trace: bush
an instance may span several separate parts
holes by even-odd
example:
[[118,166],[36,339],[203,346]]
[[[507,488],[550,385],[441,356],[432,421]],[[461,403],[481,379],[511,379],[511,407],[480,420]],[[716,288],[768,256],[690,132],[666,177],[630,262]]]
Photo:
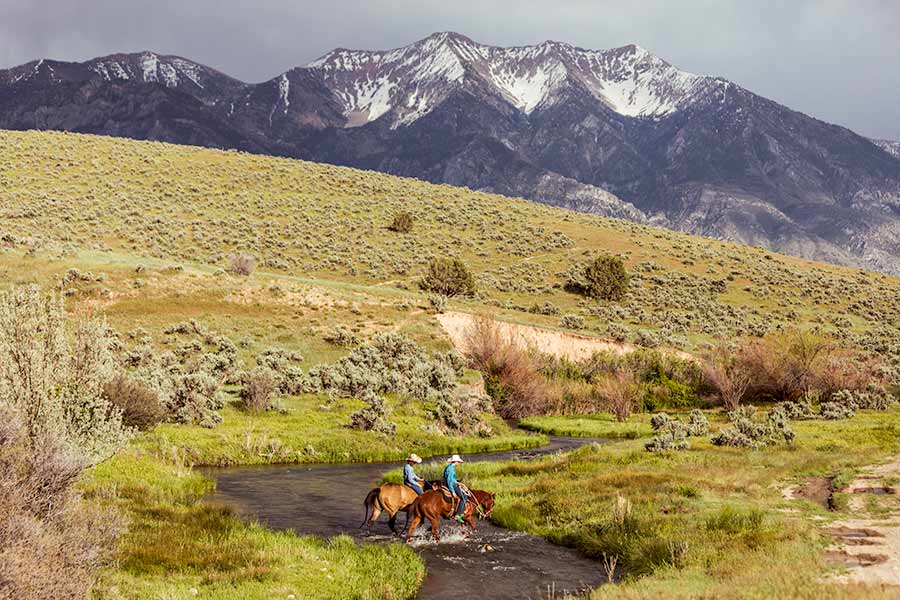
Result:
[[852,418],[855,414],[855,410],[851,405],[838,401],[834,401],[830,402],[825,402],[821,403],[819,413],[822,418],[826,420],[839,420]]
[[481,393],[468,389],[458,389],[452,393],[445,392],[439,395],[436,405],[432,412],[432,416],[445,431],[453,433],[466,434],[474,433],[489,434],[491,429],[482,419],[482,414],[493,410],[490,398]]
[[785,402],[778,405],[788,418],[792,420],[811,420],[816,418],[809,396],[794,402]]
[[671,419],[667,413],[660,413],[651,417],[651,426],[656,434],[649,442],[645,444],[645,449],[650,452],[661,452],[687,450],[691,446],[686,438],[704,436],[709,432],[709,422],[705,415],[699,410],[694,409],[691,413],[689,422],[686,424],[677,419]]
[[273,410],[282,410],[276,401],[276,394],[278,390],[278,374],[267,366],[258,366],[243,375],[242,387],[239,395],[246,409],[255,412],[263,412]]
[[229,259],[230,263],[230,271],[235,274],[241,276],[248,276],[252,274],[256,266],[256,260],[253,256],[241,254],[231,255]]
[[705,357],[703,361],[703,372],[709,384],[715,389],[717,397],[726,410],[731,411],[737,409],[750,386],[751,381],[749,371],[741,360],[728,348],[724,346],[720,346]]
[[624,371],[620,371],[602,379],[597,385],[598,394],[606,401],[609,408],[619,422],[624,422],[630,415],[636,404],[638,389],[632,373]]
[[0,404],[0,538],[0,597],[27,600],[42,600],[46,598],[87,598],[98,573],[108,562],[123,524],[113,511],[82,501],[73,485],[87,463],[85,457],[73,453],[71,448],[52,436],[32,437],[17,413]]
[[166,410],[160,400],[158,393],[152,390],[139,381],[123,375],[119,374],[103,386],[103,394],[109,403],[121,410],[123,425],[144,431],[151,429],[166,418]]
[[37,286],[23,286],[0,296],[0,407],[5,407],[19,419],[27,437],[33,441],[49,437],[89,462],[97,462],[111,455],[128,440],[131,431],[122,424],[122,412],[103,395],[103,385],[114,376],[117,367],[111,351],[112,340],[108,328],[100,321],[85,321],[76,326],[70,342],[67,330],[67,317],[60,297],[42,294]]
[[777,407],[770,412],[764,422],[754,419],[756,411],[753,406],[743,406],[727,414],[733,426],[722,431],[710,440],[715,445],[748,448],[760,448],[776,444],[781,440],[789,444],[793,443],[795,435],[789,424],[789,420],[785,412]]
[[569,314],[565,314],[561,319],[560,323],[561,327],[568,329],[575,329],[577,330],[584,329],[585,325],[585,318],[579,315]]
[[466,335],[467,355],[473,367],[479,370],[483,375],[487,392],[493,400],[496,410],[504,419],[516,419],[528,416],[545,413],[555,396],[551,387],[539,370],[534,357],[520,347],[511,339],[503,333],[494,321],[486,317],[476,318]]
[[386,406],[384,397],[370,390],[366,390],[362,395],[362,400],[367,403],[366,407],[351,414],[351,427],[365,431],[373,431],[387,435],[393,435],[396,431],[396,425],[388,420],[390,413]]
[[[257,364],[272,371],[278,394],[295,395],[302,393],[307,383],[302,370],[298,365],[304,358],[298,353],[276,348],[271,348],[263,351],[257,358]],[[356,337],[342,329],[341,334],[336,331],[332,335],[339,335],[341,343],[357,343]]]
[[446,297],[463,296],[473,296],[476,290],[475,280],[472,274],[460,259],[452,258],[436,258],[430,263],[427,271],[419,286],[424,290],[436,293]]
[[429,294],[428,298],[429,304],[431,308],[435,313],[439,314],[443,314],[447,310],[448,306],[448,302],[447,297],[439,294]]
[[412,231],[414,223],[414,217],[408,212],[401,212],[395,216],[388,228],[389,230],[400,233],[409,233]]
[[587,263],[579,265],[570,270],[566,284],[566,289],[590,298],[609,301],[618,301],[623,299],[628,291],[629,277],[621,258],[608,255],[602,255]]

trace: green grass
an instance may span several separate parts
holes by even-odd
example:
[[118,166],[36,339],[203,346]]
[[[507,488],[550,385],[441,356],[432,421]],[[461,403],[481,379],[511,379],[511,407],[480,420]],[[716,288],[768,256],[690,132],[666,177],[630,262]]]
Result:
[[305,395],[287,399],[283,402],[290,414],[269,413],[255,414],[242,411],[233,402],[222,411],[224,422],[212,430],[194,426],[163,424],[137,441],[139,446],[161,457],[176,457],[191,464],[221,466],[275,463],[354,462],[382,462],[402,460],[413,450],[422,457],[459,452],[468,453],[536,447],[547,443],[545,435],[512,430],[500,419],[494,416],[487,417],[493,431],[490,437],[443,435],[423,428],[430,422],[421,404],[392,398],[390,404],[395,408],[390,418],[399,426],[396,435],[391,436],[355,430],[348,426],[350,413],[365,405],[359,400],[336,400],[332,405],[321,395]]
[[[599,414],[584,416],[544,416],[528,417],[519,421],[519,426],[526,430],[553,435],[612,439],[634,439],[652,436],[652,429],[649,422],[650,414],[640,414],[634,415],[625,423],[618,423],[614,416],[609,414]],[[675,414],[670,409],[668,412]]]
[[[806,421],[794,423],[797,444],[753,451],[714,447],[706,438],[691,438],[692,450],[659,455],[644,451],[642,439],[590,446],[569,453],[529,462],[466,463],[464,477],[470,485],[499,492],[492,521],[502,526],[541,535],[556,543],[574,547],[592,557],[616,556],[629,575],[623,584],[595,591],[596,598],[742,598],[891,597],[888,593],[852,586],[845,588],[825,582],[823,553],[828,541],[811,516],[828,520],[848,515],[827,512],[814,504],[784,501],[780,489],[811,477],[843,473],[900,451],[900,407],[884,413],[865,411],[846,421]],[[634,423],[617,424],[595,419],[564,418],[544,421],[546,429],[562,424],[568,434],[596,435],[601,427],[608,437],[616,437],[612,430],[633,431]],[[615,509],[619,495],[632,506],[629,515],[617,518]],[[726,426],[721,412],[709,412],[714,430]]]
[[253,522],[243,522],[228,509],[201,501],[202,496],[213,488],[214,482],[191,470],[167,464],[133,449],[90,471],[83,485],[87,497],[116,505],[131,521],[127,532],[120,541],[116,556],[117,568],[104,571],[93,593],[99,599],[185,598],[194,596],[217,599],[246,598],[250,599],[287,598],[319,599],[348,598],[413,598],[424,576],[424,563],[410,548],[397,544],[357,544],[346,535],[327,540],[311,537],[300,537],[291,532],[273,532]]

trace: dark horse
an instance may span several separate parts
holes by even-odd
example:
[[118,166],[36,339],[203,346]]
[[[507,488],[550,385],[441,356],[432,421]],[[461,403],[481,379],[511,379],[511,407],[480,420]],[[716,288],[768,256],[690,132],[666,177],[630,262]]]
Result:
[[[454,511],[452,500],[447,498],[440,489],[432,489],[417,497],[407,509],[408,523],[405,539],[408,542],[414,532],[422,521],[426,519],[430,521],[434,541],[440,541],[439,524],[441,517],[450,519]],[[483,490],[471,490],[472,498],[467,502],[463,515],[464,522],[461,526],[465,529],[465,524],[469,525],[474,532],[476,528],[475,516],[479,515],[483,518],[489,518],[494,508],[494,494]]]

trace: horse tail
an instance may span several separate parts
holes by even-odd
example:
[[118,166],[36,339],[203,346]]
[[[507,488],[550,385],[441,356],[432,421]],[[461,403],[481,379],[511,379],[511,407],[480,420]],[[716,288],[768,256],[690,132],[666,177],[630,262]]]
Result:
[[369,492],[364,502],[365,512],[365,517],[363,522],[360,526],[361,529],[368,524],[374,511],[375,505],[378,500],[378,497],[380,493],[380,488],[376,487]]

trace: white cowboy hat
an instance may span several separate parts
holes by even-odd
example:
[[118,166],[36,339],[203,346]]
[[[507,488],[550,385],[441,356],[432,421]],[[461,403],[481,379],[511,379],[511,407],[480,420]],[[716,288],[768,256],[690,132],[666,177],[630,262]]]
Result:
[[457,454],[453,454],[447,461],[449,463],[460,463],[464,462],[462,458]]
[[406,459],[407,462],[421,463],[422,462],[422,458],[420,458],[417,454],[413,453],[411,453]]

